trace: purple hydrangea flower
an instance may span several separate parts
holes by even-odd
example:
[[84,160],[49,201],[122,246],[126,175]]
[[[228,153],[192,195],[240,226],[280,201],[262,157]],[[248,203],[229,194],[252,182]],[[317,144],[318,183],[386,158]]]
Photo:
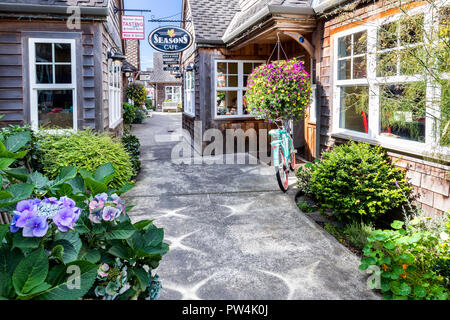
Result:
[[14,212],[19,215],[14,225],[20,228],[24,228],[28,220],[34,219],[37,215],[37,210],[25,210],[20,213],[17,211]]
[[79,215],[76,214],[74,209],[69,207],[64,207],[53,217],[53,221],[61,232],[66,232],[70,229],[73,229],[73,226],[78,219]]
[[20,219],[20,215],[18,214],[14,214],[14,215],[11,222],[10,227],[10,232],[15,233],[21,229],[15,225],[17,221],[19,217]]
[[47,232],[48,228],[48,224],[45,217],[37,217],[37,216],[31,219],[28,219],[23,229],[23,237],[43,237]]
[[107,221],[111,221],[115,219],[115,218],[118,213],[120,214],[120,211],[115,208],[110,206],[106,206],[103,210],[103,212],[102,216],[103,220]]

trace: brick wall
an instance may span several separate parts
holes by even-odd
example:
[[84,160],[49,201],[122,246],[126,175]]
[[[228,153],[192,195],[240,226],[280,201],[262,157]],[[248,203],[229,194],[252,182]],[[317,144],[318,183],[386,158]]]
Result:
[[126,60],[135,67],[139,70],[140,68],[140,51],[139,40],[125,40],[126,42]]

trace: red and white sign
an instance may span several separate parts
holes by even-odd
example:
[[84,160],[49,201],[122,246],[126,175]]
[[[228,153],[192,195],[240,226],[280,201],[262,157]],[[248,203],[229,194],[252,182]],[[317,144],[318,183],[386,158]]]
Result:
[[138,16],[122,15],[122,39],[132,39],[141,40],[145,39],[145,27],[144,16]]

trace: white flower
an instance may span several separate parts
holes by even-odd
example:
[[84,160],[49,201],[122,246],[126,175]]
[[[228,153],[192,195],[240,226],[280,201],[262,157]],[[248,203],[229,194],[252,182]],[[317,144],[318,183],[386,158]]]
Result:
[[445,232],[441,232],[440,235],[441,240],[445,241],[449,240],[449,235]]

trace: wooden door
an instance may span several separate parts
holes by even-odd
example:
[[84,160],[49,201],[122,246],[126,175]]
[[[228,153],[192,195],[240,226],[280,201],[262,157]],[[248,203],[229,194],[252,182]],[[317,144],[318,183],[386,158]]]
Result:
[[305,123],[304,127],[305,131],[305,159],[309,161],[314,160],[316,153],[316,101],[315,97],[316,91],[316,85],[312,85],[312,91],[311,104],[306,108],[305,113]]

